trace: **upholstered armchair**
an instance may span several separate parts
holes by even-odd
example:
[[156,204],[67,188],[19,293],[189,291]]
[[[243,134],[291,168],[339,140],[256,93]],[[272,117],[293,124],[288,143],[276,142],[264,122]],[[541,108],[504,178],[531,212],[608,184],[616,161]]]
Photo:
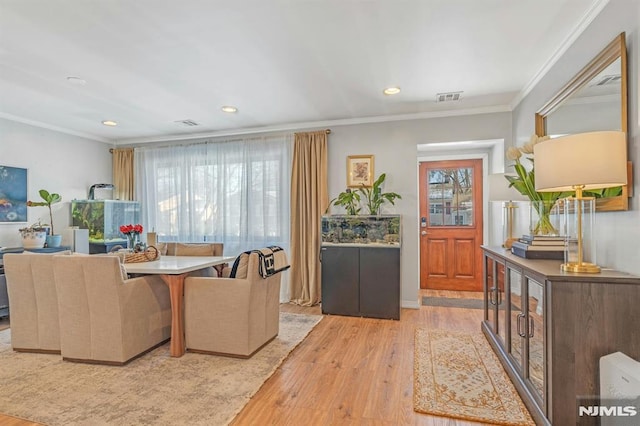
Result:
[[278,335],[279,329],[279,302],[281,273],[276,273],[265,278],[260,273],[260,259],[257,253],[241,254],[241,261],[234,278],[211,278],[187,277],[185,281],[185,342],[188,351],[201,352],[245,358],[249,358]]
[[53,255],[24,252],[20,254],[11,253],[5,254],[3,258],[9,299],[11,336],[13,350],[27,352],[60,353],[60,331],[58,317],[58,300],[53,271]]
[[119,258],[115,256],[55,256],[54,261],[54,273],[58,297],[61,349],[63,359],[70,361],[99,363],[122,365],[167,341],[170,337],[171,325],[171,311],[169,289],[158,276],[152,275],[128,279],[122,269]]

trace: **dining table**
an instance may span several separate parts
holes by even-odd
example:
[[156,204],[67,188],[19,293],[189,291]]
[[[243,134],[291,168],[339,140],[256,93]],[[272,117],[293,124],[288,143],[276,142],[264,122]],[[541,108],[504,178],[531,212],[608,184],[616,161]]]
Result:
[[161,256],[158,260],[146,262],[124,263],[127,274],[157,274],[169,288],[170,293],[172,321],[171,326],[170,355],[174,357],[181,357],[186,352],[184,329],[184,285],[186,277],[191,272],[211,267],[222,265],[235,260],[236,256]]

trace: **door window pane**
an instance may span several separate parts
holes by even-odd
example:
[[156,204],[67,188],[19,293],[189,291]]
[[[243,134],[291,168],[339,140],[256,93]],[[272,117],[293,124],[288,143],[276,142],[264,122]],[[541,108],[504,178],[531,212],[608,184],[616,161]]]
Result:
[[473,226],[473,168],[466,168],[438,169],[433,169],[428,171],[428,200],[429,222],[430,226]]

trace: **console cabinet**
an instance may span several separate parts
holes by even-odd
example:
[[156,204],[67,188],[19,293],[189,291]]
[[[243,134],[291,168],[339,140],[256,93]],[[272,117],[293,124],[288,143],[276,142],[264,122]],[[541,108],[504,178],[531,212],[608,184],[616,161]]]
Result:
[[389,319],[400,319],[400,247],[388,247],[328,246],[322,245],[321,250],[322,280],[322,313],[331,314]]
[[640,361],[640,277],[606,269],[598,274],[561,273],[559,261],[522,259],[501,248],[483,247],[484,291],[484,318],[481,328],[538,425],[598,425],[598,417],[578,417],[578,406],[597,404],[599,392],[599,357],[618,351]]

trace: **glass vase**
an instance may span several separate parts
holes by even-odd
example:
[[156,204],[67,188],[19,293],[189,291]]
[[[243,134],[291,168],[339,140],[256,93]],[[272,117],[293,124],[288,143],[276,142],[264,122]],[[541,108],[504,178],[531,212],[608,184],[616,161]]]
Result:
[[127,248],[132,251],[134,251],[138,238],[138,236],[139,235],[131,233],[133,234],[127,234]]
[[555,200],[553,201],[532,201],[530,205],[530,222],[529,229],[530,235],[547,236],[556,236],[561,235],[562,222],[561,218],[562,216],[557,208],[553,208],[557,205]]

